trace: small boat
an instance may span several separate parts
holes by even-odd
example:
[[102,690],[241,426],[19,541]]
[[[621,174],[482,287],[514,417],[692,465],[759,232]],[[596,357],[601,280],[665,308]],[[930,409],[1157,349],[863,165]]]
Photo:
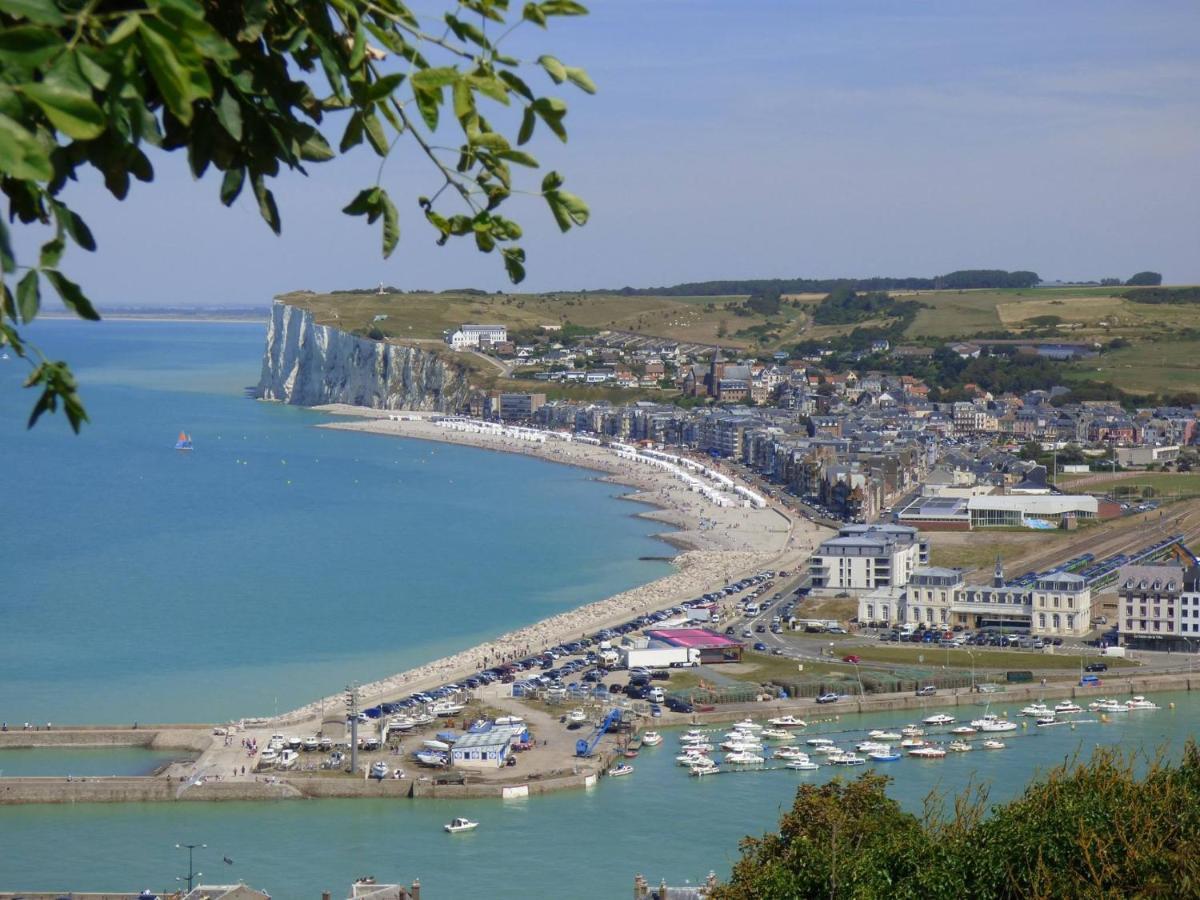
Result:
[[986,714],[980,718],[971,721],[970,725],[977,729],[981,729],[986,725],[998,721],[999,717],[994,714]]
[[997,719],[982,726],[980,730],[984,732],[1001,732],[1014,731],[1018,729],[1017,724],[1003,719]]
[[415,753],[414,757],[419,764],[429,767],[440,768],[447,766],[449,761],[447,754],[431,750],[423,750]]
[[924,729],[916,725],[908,725],[901,729],[901,734],[905,737],[919,737],[925,734]]
[[444,753],[449,751],[452,746],[448,743],[440,740],[432,739],[428,739],[423,742],[423,748],[430,750]]
[[786,762],[786,768],[794,770],[805,771],[811,771],[819,769],[819,764],[806,759],[803,760],[797,759]]
[[954,740],[948,746],[947,750],[954,752],[968,752],[972,750],[972,748],[970,744],[964,741],[958,740]]
[[799,747],[795,746],[786,746],[773,749],[772,753],[772,757],[786,760],[797,759],[809,759],[808,754]]
[[760,733],[760,737],[764,739],[775,740],[791,740],[793,736],[791,732],[783,729],[775,728],[766,728]]
[[824,744],[813,748],[813,752],[819,754],[827,756],[834,755],[844,752],[843,749],[831,744]]
[[682,752],[686,753],[691,752],[706,753],[711,752],[714,748],[712,744],[708,743],[694,743],[684,745],[680,748]]
[[328,737],[322,736],[318,741],[318,749],[323,752],[327,752],[332,749],[332,739]]
[[748,730],[757,732],[762,730],[763,726],[755,723],[750,719],[748,718],[735,724],[733,728],[737,729]]
[[413,729],[416,724],[412,718],[405,716],[394,717],[389,719],[386,726],[386,732],[399,731],[403,732]]
[[753,751],[763,751],[764,745],[755,741],[726,741],[721,744],[721,749],[732,752]]
[[445,831],[449,833],[460,833],[470,831],[478,827],[478,823],[462,817],[458,817],[443,826]]
[[709,775],[718,774],[721,770],[717,765],[710,762],[708,765],[700,765],[691,767],[689,771],[690,776],[700,777]]
[[301,747],[303,742],[300,737],[288,737],[285,743],[287,747],[293,750],[299,750]]
[[281,769],[288,769],[292,768],[297,764],[299,757],[298,753],[294,750],[290,749],[284,749],[281,753],[278,760],[277,767]]
[[574,708],[566,715],[567,721],[580,723],[585,722],[587,718],[586,714],[582,708]]
[[818,737],[816,738],[811,738],[806,740],[806,744],[813,747],[828,746],[832,745],[834,743],[831,739]]
[[1114,699],[1105,699],[1088,704],[1090,709],[1098,712],[1113,713],[1129,712],[1129,706]]
[[677,760],[681,766],[692,768],[698,766],[710,766],[716,764],[714,760],[706,755],[698,755],[687,757],[677,757]]
[[1006,746],[1004,742],[994,739],[989,739],[983,741],[981,746],[985,749],[992,750],[998,750],[1005,749]]
[[191,437],[186,432],[180,431],[177,441],[175,445],[175,449],[181,451],[189,451],[193,450],[193,443]]
[[316,736],[308,736],[303,739],[302,745],[302,749],[309,752],[317,750],[319,746],[319,742]]
[[1125,702],[1129,710],[1151,710],[1160,709],[1157,705],[1143,696],[1138,695]]
[[963,735],[972,735],[976,733],[977,729],[968,725],[961,725],[963,726],[958,726],[950,730],[950,734]]
[[696,729],[690,729],[680,736],[681,743],[695,742],[707,740],[706,732]]
[[920,758],[939,759],[946,757],[946,751],[940,748],[929,746],[925,746],[915,748],[909,751],[909,755]]
[[643,744],[647,746],[656,746],[661,743],[663,739],[661,734],[655,731],[646,731],[642,737]]
[[758,764],[764,762],[764,757],[748,751],[739,751],[726,754],[724,758],[725,763],[742,765],[749,764]]
[[513,715],[509,715],[505,716],[501,716],[494,719],[494,723],[499,726],[514,725],[524,724],[524,720],[522,717]]
[[783,716],[767,719],[768,725],[777,728],[802,728],[806,727],[806,722],[789,714]]
[[850,766],[865,765],[867,760],[854,754],[846,752],[829,758],[829,762],[834,765],[841,765]]
[[465,705],[443,700],[435,703],[431,708],[433,715],[439,717],[449,717],[458,715],[465,709]]
[[626,758],[636,758],[640,752],[636,749],[628,748],[623,751],[623,756]]
[[857,744],[855,749],[860,752],[867,752],[886,751],[891,749],[889,744],[869,740],[863,741]]
[[622,763],[610,768],[607,772],[607,775],[611,777],[617,777],[632,774],[634,770],[634,766],[624,763]]
[[872,760],[878,762],[893,762],[901,759],[901,754],[890,749],[886,751],[878,750],[868,753],[868,757]]
[[1053,711],[1057,715],[1078,713],[1083,711],[1081,707],[1070,701],[1065,701],[1055,705]]
[[900,743],[900,748],[908,750],[925,746],[925,741],[921,738],[912,737],[903,739]]
[[944,714],[934,714],[923,719],[924,724],[938,726],[951,724],[955,721],[954,717]]
[[1066,724],[1065,722],[1057,719],[1053,713],[1049,715],[1036,718],[1036,727],[1043,727]]
[[897,732],[882,730],[874,730],[868,733],[868,737],[874,739],[888,741],[898,741],[904,736]]
[[259,760],[260,764],[265,765],[273,765],[279,760],[279,753],[277,749],[268,746],[260,755]]
[[370,771],[370,777],[382,780],[386,778],[389,772],[389,767],[384,761],[377,761],[372,764]]
[[1021,715],[1035,718],[1051,714],[1052,711],[1042,702],[1038,702],[1024,707],[1021,711]]

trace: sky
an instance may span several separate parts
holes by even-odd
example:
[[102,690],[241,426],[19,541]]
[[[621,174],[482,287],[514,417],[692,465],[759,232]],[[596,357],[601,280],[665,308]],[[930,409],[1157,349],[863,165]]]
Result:
[[[1200,55],[1200,4],[1170,0],[1120,2],[1057,0],[879,0],[591,0],[592,15],[514,32],[510,51],[526,60],[546,51],[589,71],[600,91],[591,97],[565,85],[551,91],[569,101],[569,144],[537,136],[531,149],[591,205],[589,225],[561,236],[539,197],[513,198],[505,210],[525,227],[528,276],[521,289],[540,291],[646,286],[725,278],[929,276],[961,268],[1033,269],[1047,279],[1125,278],[1145,268],[1162,272],[1168,283],[1200,283]],[[274,183],[284,224],[281,238],[269,232],[248,195],[229,210],[218,204],[216,175],[193,182],[182,154],[154,156],[157,178],[119,204],[91,179],[70,187],[66,197],[89,221],[100,245],[96,255],[72,249],[62,266],[103,305],[260,305],[286,290],[367,287],[382,282],[405,289],[509,288],[500,260],[466,245],[438,248],[415,200],[438,187],[437,175],[414,154],[401,152],[387,162],[383,182],[401,209],[401,245],[389,260],[381,259],[378,228],[340,214],[341,207],[375,179],[378,158],[360,150]],[[445,9],[445,0],[412,0],[422,14]]]

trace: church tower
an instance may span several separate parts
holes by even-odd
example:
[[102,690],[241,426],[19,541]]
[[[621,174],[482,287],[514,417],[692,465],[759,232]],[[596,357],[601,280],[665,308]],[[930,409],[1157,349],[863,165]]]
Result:
[[996,559],[993,581],[993,587],[997,588],[1001,588],[1005,586],[1005,578],[1002,557],[998,552]]
[[719,394],[719,381],[724,378],[725,366],[725,361],[719,347],[714,353],[710,366],[709,379],[709,395],[716,398]]

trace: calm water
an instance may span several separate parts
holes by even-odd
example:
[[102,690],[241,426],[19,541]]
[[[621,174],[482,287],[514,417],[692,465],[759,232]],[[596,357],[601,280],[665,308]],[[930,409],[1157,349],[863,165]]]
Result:
[[[516,801],[301,801],[260,804],[203,803],[0,807],[0,885],[25,889],[77,887],[108,889],[170,886],[186,861],[173,847],[176,842],[208,843],[197,867],[220,878],[241,879],[287,898],[317,897],[322,889],[343,890],[357,874],[406,881],[418,876],[431,897],[482,898],[578,897],[603,898],[627,896],[636,871],[677,884],[703,878],[711,868],[727,876],[740,836],[772,828],[802,782],[819,783],[847,772],[826,767],[814,773],[761,772],[693,779],[674,763],[677,733],[668,733],[667,740],[637,757],[633,776],[603,781],[589,792],[570,792]],[[941,761],[904,760],[883,766],[895,779],[891,793],[911,811],[918,812],[930,790],[950,794],[981,780],[991,784],[993,800],[1010,799],[1037,771],[1106,743],[1152,750],[1165,744],[1177,749],[1200,726],[1200,701],[1195,694],[1156,695],[1159,704],[1175,702],[1178,708],[1118,716],[1113,723],[1039,729],[1003,736],[1009,749],[952,755]],[[854,728],[860,737],[867,729],[911,721],[903,715],[852,716],[805,734]],[[460,814],[482,822],[478,831],[454,837],[442,832],[441,825]],[[235,860],[232,867],[221,864],[222,855]]]
[[53,747],[34,749],[0,749],[0,777],[31,776],[135,776],[151,774],[165,764],[190,757],[186,751],[168,751],[139,748],[87,748]]
[[[44,322],[29,332],[53,358],[68,358],[76,367],[93,423],[76,438],[60,417],[47,417],[30,433],[23,426],[35,396],[17,386],[27,370],[18,360],[0,361],[0,470],[6,474],[0,528],[4,580],[0,609],[5,641],[0,660],[0,718],[10,722],[208,721],[282,711],[338,690],[349,680],[379,678],[549,615],[629,588],[669,572],[666,563],[636,561],[665,551],[615,487],[596,482],[590,472],[510,455],[311,428],[325,417],[306,410],[245,400],[242,388],[257,381],[265,331],[264,325]],[[171,449],[181,428],[190,432],[197,448],[188,455]]]

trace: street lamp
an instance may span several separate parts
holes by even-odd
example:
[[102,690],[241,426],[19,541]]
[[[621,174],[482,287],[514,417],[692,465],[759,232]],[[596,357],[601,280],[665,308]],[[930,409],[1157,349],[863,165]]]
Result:
[[971,660],[971,694],[975,692],[976,683],[975,678],[975,659],[974,654],[971,650],[966,650]]
[[176,843],[176,849],[187,849],[189,857],[188,872],[186,876],[177,876],[177,880],[181,881],[186,880],[188,892],[190,893],[193,887],[194,880],[203,874],[194,870],[193,863],[193,858],[194,850],[198,848],[204,849],[208,846],[202,843],[200,844],[182,844]]

